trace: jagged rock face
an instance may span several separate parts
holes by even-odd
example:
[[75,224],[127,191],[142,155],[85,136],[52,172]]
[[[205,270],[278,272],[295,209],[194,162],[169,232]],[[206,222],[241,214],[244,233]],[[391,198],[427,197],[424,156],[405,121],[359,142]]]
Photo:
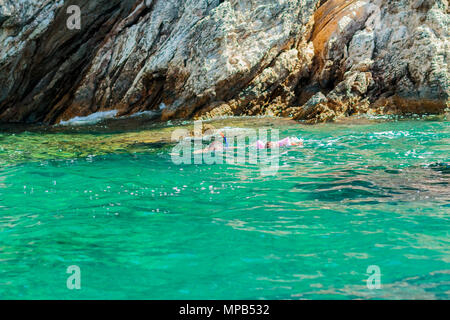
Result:
[[[29,0],[0,0],[0,120],[53,123],[100,111],[117,110],[121,116],[151,109],[161,119],[196,117],[200,118],[245,114],[249,115],[264,114],[290,116],[310,122],[327,121],[355,113],[370,112],[392,113],[411,112],[443,112],[448,104],[450,90],[448,60],[448,0],[375,1],[353,0],[109,0],[85,1]],[[68,30],[66,23],[68,18],[67,9],[73,3],[81,7],[81,30]]]
[[[307,119],[312,122],[332,120],[340,116],[356,113],[374,112],[383,113],[442,113],[448,105],[450,91],[448,57],[449,48],[448,25],[448,0],[389,1],[385,0],[367,1],[343,0],[329,0],[315,12],[315,27],[312,40],[314,44],[317,68],[312,82],[320,83],[320,90],[328,93],[326,101],[322,101],[308,111],[301,107],[295,116],[300,119]],[[323,91],[328,87],[331,91]]]

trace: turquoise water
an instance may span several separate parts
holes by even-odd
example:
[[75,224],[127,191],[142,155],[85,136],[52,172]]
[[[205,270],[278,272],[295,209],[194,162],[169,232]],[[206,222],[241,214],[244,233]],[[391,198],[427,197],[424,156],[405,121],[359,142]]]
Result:
[[[297,136],[305,140],[304,148],[283,149],[280,158],[280,168],[276,176],[261,176],[259,166],[247,164],[199,165],[173,165],[170,155],[171,145],[140,141],[148,134],[154,136],[163,129],[129,133],[120,130],[103,132],[3,132],[0,137],[0,299],[330,299],[450,299],[450,223],[450,126],[448,121],[398,121],[308,126],[266,120],[264,124],[280,130],[280,137]],[[376,264],[381,270],[381,290],[369,290],[366,285],[367,267]],[[76,265],[81,268],[81,290],[67,290],[67,266]],[[260,125],[257,120],[247,120],[254,126]]]

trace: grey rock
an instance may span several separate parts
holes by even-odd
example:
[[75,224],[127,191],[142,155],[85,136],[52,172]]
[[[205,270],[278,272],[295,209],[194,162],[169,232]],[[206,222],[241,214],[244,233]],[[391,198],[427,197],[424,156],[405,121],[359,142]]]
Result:
[[[337,117],[370,111],[389,112],[442,112],[448,105],[450,91],[448,59],[448,0],[372,0],[244,0],[100,0],[96,1],[28,0],[0,0],[0,121],[55,123],[101,111],[117,110],[119,116],[154,110],[163,119],[246,114],[250,115],[261,114],[282,115],[284,110],[295,108],[301,112],[293,117],[313,122],[333,120]],[[79,5],[82,13],[82,30],[67,30],[67,7],[74,4]],[[301,100],[310,86],[319,86],[326,97],[320,95],[305,104]],[[318,109],[305,114],[303,106]]]

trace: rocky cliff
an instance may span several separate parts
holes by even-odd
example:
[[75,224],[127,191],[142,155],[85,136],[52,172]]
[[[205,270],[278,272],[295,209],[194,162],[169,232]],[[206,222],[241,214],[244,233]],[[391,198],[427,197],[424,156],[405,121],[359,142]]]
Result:
[[[0,0],[0,120],[11,122],[36,122],[55,123],[77,116],[85,116],[99,111],[118,110],[118,116],[153,110],[154,116],[161,119],[182,118],[206,118],[228,115],[275,115],[291,117],[313,123],[360,113],[440,113],[449,107],[449,17],[448,0],[145,0],[97,0],[93,1],[33,0]],[[66,22],[71,16],[67,9],[78,4],[81,14],[81,29],[70,30]]]

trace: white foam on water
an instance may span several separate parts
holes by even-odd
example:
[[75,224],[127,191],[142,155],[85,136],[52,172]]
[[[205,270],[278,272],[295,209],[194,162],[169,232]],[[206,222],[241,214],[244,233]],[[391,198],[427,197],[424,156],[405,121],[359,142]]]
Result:
[[228,135],[232,135],[234,134],[238,135],[239,134],[244,134],[249,132],[253,132],[254,130],[258,131],[259,130],[249,128],[233,127],[224,127],[218,130],[221,131]]
[[72,125],[81,125],[94,124],[106,119],[110,119],[115,117],[119,111],[115,110],[111,110],[109,111],[103,111],[94,113],[87,116],[81,117],[78,116],[73,118],[66,121],[62,121],[58,124],[63,126]]
[[373,132],[373,135],[378,137],[383,138],[393,139],[399,137],[406,137],[410,136],[410,133],[407,131],[385,131],[383,132]]

